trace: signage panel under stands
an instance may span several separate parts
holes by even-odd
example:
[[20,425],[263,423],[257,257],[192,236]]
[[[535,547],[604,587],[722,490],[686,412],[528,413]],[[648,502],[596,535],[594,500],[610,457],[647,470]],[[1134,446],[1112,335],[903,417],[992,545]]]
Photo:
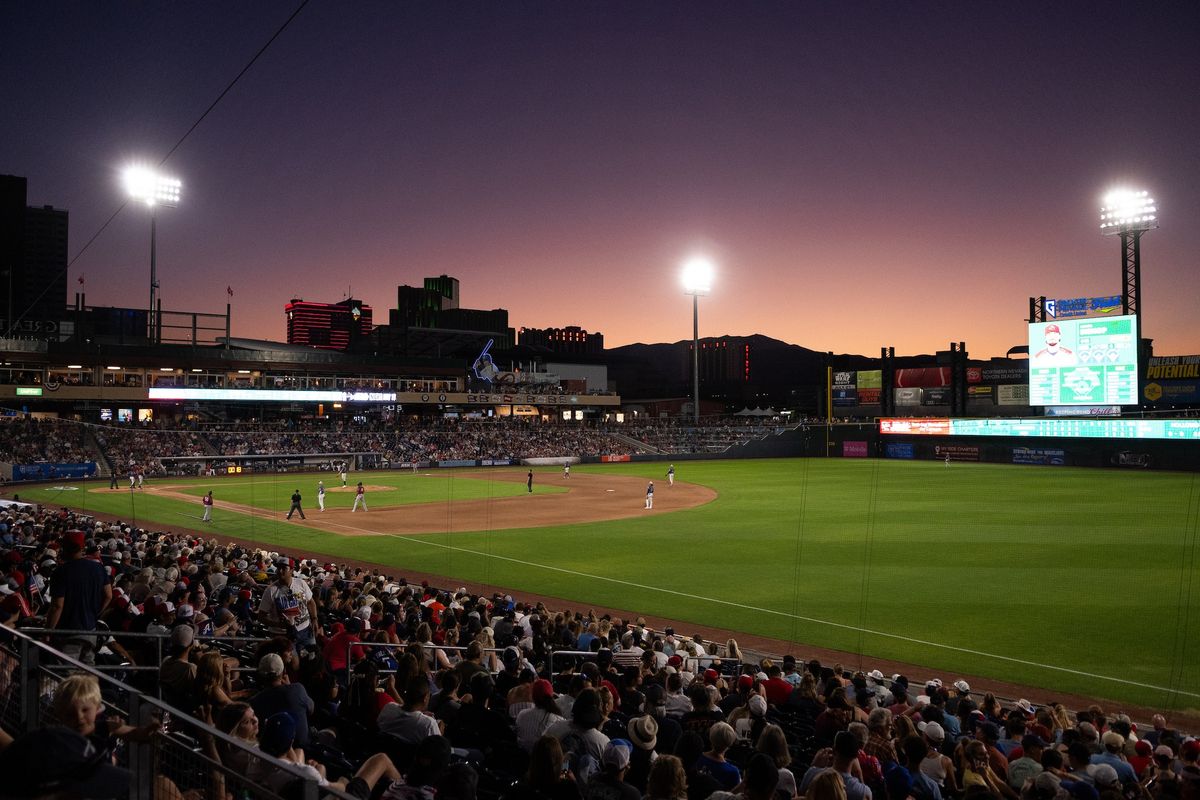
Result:
[[913,418],[886,418],[880,420],[880,433],[896,435],[967,436],[1140,439],[1192,440],[1200,441],[1200,419],[1153,420],[1098,418],[1072,419],[1045,418],[978,419]]
[[556,405],[599,406],[620,406],[621,398],[616,395],[589,395],[525,393],[387,392],[317,390],[243,389],[210,389],[175,387],[153,387],[148,389],[148,400],[211,400],[215,401],[372,403],[484,405],[502,405],[517,404],[537,406]]

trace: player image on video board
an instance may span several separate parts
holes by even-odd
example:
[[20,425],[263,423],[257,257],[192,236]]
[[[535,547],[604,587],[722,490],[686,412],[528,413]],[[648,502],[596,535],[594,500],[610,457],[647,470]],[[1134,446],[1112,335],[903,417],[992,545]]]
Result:
[[1044,323],[1034,323],[1029,326],[1030,380],[1030,405],[1137,405],[1137,337],[1136,315],[1102,318],[1070,319]]

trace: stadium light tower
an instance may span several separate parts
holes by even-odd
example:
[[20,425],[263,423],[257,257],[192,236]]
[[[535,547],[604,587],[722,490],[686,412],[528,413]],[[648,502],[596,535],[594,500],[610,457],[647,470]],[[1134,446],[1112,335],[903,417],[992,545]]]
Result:
[[151,216],[150,285],[150,304],[148,317],[149,337],[152,343],[156,340],[155,305],[158,286],[156,271],[156,209],[160,206],[175,208],[179,203],[181,192],[181,180],[160,174],[151,168],[140,166],[131,166],[125,170],[123,177],[126,191],[130,199],[144,203],[150,208]]
[[1100,212],[1100,227],[1103,235],[1120,235],[1122,256],[1122,313],[1139,315],[1139,339],[1140,335],[1140,238],[1147,231],[1158,227],[1157,208],[1154,199],[1145,191],[1120,189],[1109,192],[1105,197]]
[[698,297],[709,294],[715,270],[713,263],[705,257],[697,256],[688,260],[683,267],[682,277],[685,293],[693,296],[693,416],[695,424],[699,424],[700,406],[698,356]]

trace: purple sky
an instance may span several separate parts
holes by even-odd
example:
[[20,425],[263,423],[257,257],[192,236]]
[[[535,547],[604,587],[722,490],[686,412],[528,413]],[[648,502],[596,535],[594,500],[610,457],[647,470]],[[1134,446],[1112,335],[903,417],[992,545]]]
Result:
[[[1144,330],[1160,355],[1199,353],[1200,221],[1200,8],[1197,4],[959,3],[337,3],[314,0],[164,167],[184,181],[183,205],[159,213],[159,273],[164,308],[221,312],[232,285],[235,335],[284,339],[283,305],[292,297],[335,302],[352,290],[385,322],[398,285],[445,272],[461,279],[463,306],[508,309],[514,327],[577,325],[604,332],[608,346],[690,338],[691,304],[679,284],[680,263],[696,251],[711,255],[720,269],[712,296],[701,300],[701,335],[762,333],[820,350],[874,354],[885,344],[902,353],[929,352],[964,339],[973,357],[993,357],[1024,341],[1028,298],[1119,294],[1119,243],[1098,233],[1099,198],[1116,184],[1147,188],[1159,200],[1163,227],[1143,239]],[[6,4],[0,31],[4,124],[0,126],[0,171],[29,177],[31,202],[70,209],[73,256],[121,202],[120,168],[135,160],[156,163],[295,8],[295,3],[25,3]],[[148,301],[149,225],[145,209],[129,206],[70,270],[70,292],[83,273],[90,304],[143,305]]]

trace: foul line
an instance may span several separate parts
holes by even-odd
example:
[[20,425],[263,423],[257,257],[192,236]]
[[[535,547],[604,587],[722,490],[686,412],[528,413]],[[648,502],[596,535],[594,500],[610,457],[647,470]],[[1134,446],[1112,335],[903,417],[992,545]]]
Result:
[[658,587],[524,560],[496,554],[490,554],[466,548],[420,539],[412,535],[401,535],[367,530],[334,522],[337,526],[365,534],[384,536],[487,558],[499,559],[521,565],[651,591],[664,593],[680,597],[749,610],[882,637],[967,654],[996,659],[1012,663],[1165,692],[1173,692],[1193,697],[1200,697],[1200,693],[1191,692],[1069,668],[1041,663],[1013,657],[891,633],[795,614]]

